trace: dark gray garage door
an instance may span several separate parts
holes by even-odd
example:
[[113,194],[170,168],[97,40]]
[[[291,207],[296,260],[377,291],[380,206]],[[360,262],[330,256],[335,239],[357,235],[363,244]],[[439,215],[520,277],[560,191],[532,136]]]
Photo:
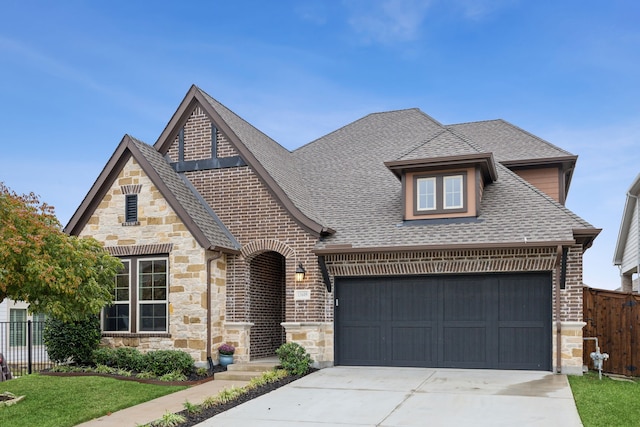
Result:
[[438,276],[366,278],[336,278],[336,363],[340,365],[396,366],[505,369],[551,370],[551,275],[546,273],[454,276]]

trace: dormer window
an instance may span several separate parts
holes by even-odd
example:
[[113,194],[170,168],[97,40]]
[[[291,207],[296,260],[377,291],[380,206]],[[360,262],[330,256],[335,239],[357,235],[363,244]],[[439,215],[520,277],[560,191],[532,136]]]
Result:
[[453,176],[447,176],[443,177],[444,197],[444,209],[460,209],[464,207],[463,187],[464,189],[463,180],[463,175],[455,175]]
[[452,174],[436,174],[438,175],[413,174],[413,184],[415,205],[414,210],[414,216],[447,213],[459,213],[466,212],[466,181],[467,171],[460,171]]
[[404,211],[403,220],[411,220],[445,219],[478,216],[484,187],[498,179],[492,153],[471,153],[464,155],[429,158],[411,158],[385,162],[386,166],[401,180]]

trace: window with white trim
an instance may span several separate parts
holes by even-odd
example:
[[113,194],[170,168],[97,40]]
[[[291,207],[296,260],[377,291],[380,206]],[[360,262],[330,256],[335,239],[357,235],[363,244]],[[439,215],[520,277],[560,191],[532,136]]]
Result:
[[419,211],[436,210],[436,178],[432,177],[430,178],[420,178],[416,180],[417,192],[417,210]]
[[453,176],[447,176],[443,177],[444,197],[443,209],[458,209],[463,207],[463,179],[462,175],[455,175]]
[[123,268],[115,278],[113,305],[103,308],[102,327],[104,332],[155,333],[168,332],[168,259],[164,257],[137,258],[122,259]]
[[14,347],[26,346],[27,328],[27,309],[9,309],[9,316],[10,325],[9,330],[9,346]]

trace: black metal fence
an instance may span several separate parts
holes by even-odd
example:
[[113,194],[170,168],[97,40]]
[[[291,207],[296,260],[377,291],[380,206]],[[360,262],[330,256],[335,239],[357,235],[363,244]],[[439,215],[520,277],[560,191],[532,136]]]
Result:
[[11,371],[14,377],[33,373],[50,367],[54,364],[49,361],[48,355],[45,348],[43,340],[44,321],[22,321],[0,322],[0,351],[4,356]]

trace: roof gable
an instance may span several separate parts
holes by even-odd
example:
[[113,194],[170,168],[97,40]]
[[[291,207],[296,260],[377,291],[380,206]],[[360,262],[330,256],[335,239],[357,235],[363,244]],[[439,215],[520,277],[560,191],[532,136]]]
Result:
[[614,265],[622,265],[626,245],[634,216],[634,212],[638,205],[638,201],[637,199],[640,195],[640,173],[635,179],[627,192],[622,218],[614,252],[614,257],[613,261]]
[[275,198],[303,228],[317,235],[333,233],[331,229],[323,225],[324,222],[314,209],[297,164],[290,152],[197,87],[192,86],[154,146],[159,153],[165,154],[181,128],[187,120],[192,109],[198,104],[220,131],[224,134],[243,160],[256,174]]
[[173,170],[162,156],[150,146],[126,134],[85,198],[65,228],[65,232],[75,235],[80,233],[106,193],[111,186],[126,163],[132,158],[137,162],[193,236],[203,248],[228,252],[238,252],[240,246],[223,224],[219,221],[215,215],[198,196],[194,189]]

